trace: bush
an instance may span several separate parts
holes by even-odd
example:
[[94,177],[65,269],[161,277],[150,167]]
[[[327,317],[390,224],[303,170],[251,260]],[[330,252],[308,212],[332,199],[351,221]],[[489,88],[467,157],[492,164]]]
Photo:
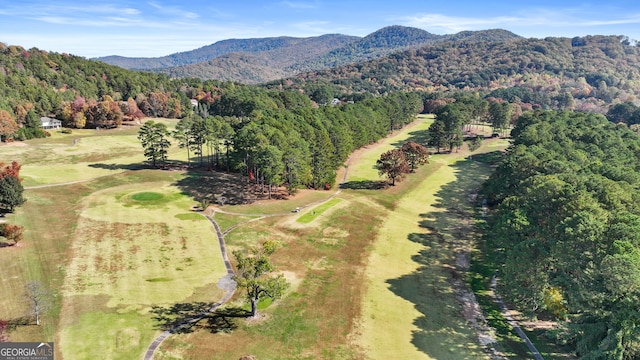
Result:
[[72,132],[73,131],[69,128],[63,128],[61,131],[61,133],[66,134],[71,134]]
[[551,287],[544,290],[543,299],[545,309],[552,313],[556,318],[562,320],[566,319],[568,310],[565,305],[565,301],[562,294],[558,288],[554,287]]
[[24,227],[18,225],[8,224],[0,224],[0,234],[9,240],[14,242],[14,244],[18,244],[23,238]]

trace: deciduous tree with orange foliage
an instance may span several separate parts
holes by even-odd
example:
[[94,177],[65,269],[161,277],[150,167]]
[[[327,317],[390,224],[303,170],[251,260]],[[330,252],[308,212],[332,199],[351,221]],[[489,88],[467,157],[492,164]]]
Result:
[[0,235],[4,236],[7,240],[12,241],[14,245],[17,245],[23,238],[24,227],[19,225],[11,224],[4,224],[0,224]]
[[18,131],[19,127],[14,117],[8,111],[4,110],[0,110],[0,140],[5,141],[6,139],[11,137]]
[[407,164],[410,168],[411,173],[420,165],[429,163],[429,153],[428,149],[421,145],[412,141],[410,141],[402,145],[401,150],[404,154]]
[[387,152],[383,153],[377,161],[375,166],[381,176],[386,175],[392,182],[392,186],[395,185],[396,180],[400,180],[411,170],[407,164],[403,151],[399,149],[394,149]]

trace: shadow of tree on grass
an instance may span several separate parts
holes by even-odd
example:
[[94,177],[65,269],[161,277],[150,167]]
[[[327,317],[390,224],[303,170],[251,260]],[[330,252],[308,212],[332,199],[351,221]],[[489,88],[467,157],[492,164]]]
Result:
[[471,201],[476,199],[472,196],[490,172],[488,166],[470,161],[461,161],[451,165],[456,171],[456,180],[443,186],[436,194],[437,202],[431,205],[438,210],[420,215],[419,223],[424,232],[409,234],[408,239],[425,247],[411,259],[421,266],[414,272],[388,281],[393,293],[413,303],[422,315],[413,322],[419,330],[413,331],[412,343],[421,351],[431,357],[439,359],[453,359],[468,358],[483,354],[481,350],[470,350],[479,347],[475,335],[462,315],[462,307],[455,295],[457,289],[464,280],[464,269],[456,262],[457,255],[459,261],[464,247],[476,236],[472,224],[473,210]]
[[151,169],[155,169],[150,165],[137,163],[129,164],[125,164],[103,163],[93,163],[88,165],[89,167],[101,169],[112,170],[134,170]]
[[430,137],[428,131],[426,130],[419,130],[417,131],[413,131],[409,133],[409,137],[401,141],[400,141],[393,143],[394,146],[399,148],[400,147],[405,143],[411,141],[415,142],[426,147]]
[[[237,329],[236,318],[246,318],[251,315],[250,311],[236,307],[230,307],[219,309],[211,313],[208,312],[214,304],[205,302],[195,302],[193,303],[179,303],[168,307],[154,306],[151,311],[153,315],[152,319],[157,323],[156,328],[163,331],[171,330],[185,323],[189,323],[174,332],[179,334],[190,333],[196,330],[205,330],[214,333],[227,333]],[[202,319],[197,322],[192,320],[203,315]]]
[[244,204],[257,200],[247,190],[246,184],[238,174],[225,173],[209,171],[189,170],[184,178],[177,181],[176,185],[181,189],[183,193],[190,195],[198,201],[205,201],[212,204],[218,203],[222,197],[226,204],[235,205],[240,204]]
[[363,190],[378,190],[387,188],[389,186],[388,182],[383,180],[379,181],[369,180],[364,180],[360,181],[351,181],[340,184],[340,189]]

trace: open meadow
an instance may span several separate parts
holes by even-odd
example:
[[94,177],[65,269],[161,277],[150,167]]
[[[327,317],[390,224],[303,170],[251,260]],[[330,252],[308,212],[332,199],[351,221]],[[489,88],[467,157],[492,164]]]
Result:
[[[55,132],[51,138],[0,146],[0,157],[21,162],[27,201],[15,214],[9,215],[7,221],[25,226],[25,239],[17,246],[0,249],[0,261],[7,266],[0,267],[0,280],[4,295],[0,300],[0,318],[9,320],[15,327],[9,337],[15,341],[56,340],[58,356],[71,359],[96,358],[139,358],[160,328],[153,320],[153,307],[170,305],[182,301],[214,302],[223,294],[215,284],[226,273],[215,233],[209,222],[203,215],[190,211],[195,202],[184,187],[177,186],[185,176],[180,172],[145,170],[141,148],[136,137],[137,129],[101,131],[80,130],[67,135]],[[25,315],[30,311],[23,298],[24,286],[28,281],[37,281],[49,290],[49,307],[41,327],[31,325]],[[170,155],[175,160],[187,159],[181,149],[173,148]]]

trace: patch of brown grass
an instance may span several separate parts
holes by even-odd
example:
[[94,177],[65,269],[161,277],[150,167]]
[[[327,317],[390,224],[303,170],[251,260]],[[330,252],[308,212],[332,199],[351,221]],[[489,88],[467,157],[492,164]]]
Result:
[[[243,239],[243,234],[258,233],[269,230],[271,238],[283,241],[283,246],[272,256],[277,270],[286,270],[302,281],[289,295],[262,312],[267,317],[259,323],[252,323],[242,319],[234,319],[239,327],[230,334],[214,334],[205,330],[169,338],[163,343],[159,359],[168,358],[177,354],[186,358],[236,359],[248,353],[254,354],[259,358],[273,358],[274,353],[289,357],[326,358],[359,358],[354,350],[349,348],[349,335],[353,329],[355,319],[359,316],[363,293],[362,279],[368,248],[375,237],[375,223],[382,215],[384,210],[370,207],[367,203],[355,201],[351,204],[349,212],[331,213],[319,227],[289,227],[286,219],[270,218],[244,225],[249,229],[227,238],[230,246],[245,246],[250,239]],[[237,294],[235,304],[243,303],[242,294]],[[327,238],[336,239],[341,241],[328,243]]]

